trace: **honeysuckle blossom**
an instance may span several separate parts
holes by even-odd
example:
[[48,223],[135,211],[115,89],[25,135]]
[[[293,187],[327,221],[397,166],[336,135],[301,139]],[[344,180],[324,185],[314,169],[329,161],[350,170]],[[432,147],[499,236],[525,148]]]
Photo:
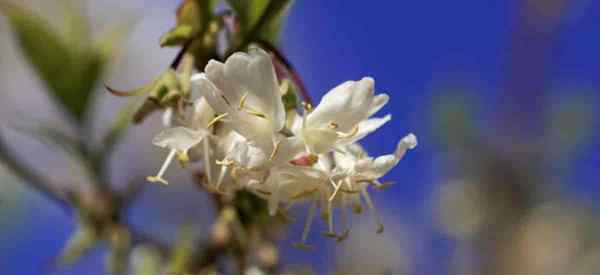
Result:
[[[268,212],[273,215],[300,203],[310,203],[309,210],[299,246],[306,247],[306,242],[315,217],[319,212],[328,225],[325,235],[340,241],[346,238],[349,232],[346,221],[350,208],[356,213],[361,212],[363,201],[376,218],[380,232],[383,227],[368,190],[370,186],[383,187],[380,179],[399,163],[406,151],[417,146],[416,136],[410,134],[401,139],[393,154],[371,158],[357,142],[392,119],[390,115],[371,119],[389,100],[388,94],[375,94],[374,80],[369,77],[342,83],[324,95],[320,103],[313,107],[305,103],[303,108],[284,108],[280,86],[269,54],[259,48],[246,53],[234,53],[224,63],[212,60],[208,63],[203,72],[191,76],[192,91],[191,96],[198,98],[193,105],[187,104],[166,110],[163,119],[167,129],[155,137],[154,144],[170,150],[167,158],[156,176],[149,177],[150,181],[166,182],[163,178],[166,169],[176,156],[183,162],[199,160],[204,168],[205,184],[211,191],[232,194],[241,189],[249,191],[268,201]],[[336,233],[333,214],[339,211],[342,215],[342,233]]]
[[307,111],[309,113],[302,120],[300,124],[296,123],[294,131],[303,139],[307,148],[311,153],[318,154],[322,154],[331,150],[336,146],[353,143],[361,139],[370,133],[376,130],[392,118],[389,115],[383,118],[367,119],[378,111],[388,102],[389,98],[386,94],[374,95],[374,80],[368,76],[358,81],[347,81],[335,87],[324,96],[318,106],[313,109],[309,107]]
[[211,133],[208,131],[210,121],[214,115],[214,113],[203,97],[194,102],[193,111],[185,117],[181,118],[177,118],[173,117],[173,109],[167,109],[163,118],[163,123],[168,125],[177,124],[181,124],[182,126],[169,127],[154,137],[153,142],[156,146],[166,148],[170,150],[167,157],[156,176],[150,176],[146,179],[151,182],[159,182],[165,184],[169,184],[163,177],[164,173],[176,154],[182,163],[188,162],[189,158],[188,151],[201,142]]
[[266,151],[274,150],[277,140],[278,132],[284,127],[286,120],[285,112],[277,80],[270,56],[262,50],[254,49],[248,54],[240,52],[235,53],[227,59],[225,63],[212,60],[207,64],[204,74],[195,75],[192,81],[199,90],[203,92],[211,105],[219,115],[219,118],[242,135]]

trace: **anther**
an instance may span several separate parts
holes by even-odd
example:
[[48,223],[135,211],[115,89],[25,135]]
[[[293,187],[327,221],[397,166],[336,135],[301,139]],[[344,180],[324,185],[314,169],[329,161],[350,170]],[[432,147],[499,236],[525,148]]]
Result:
[[221,120],[225,117],[228,116],[228,113],[224,113],[216,117],[212,120],[211,120],[207,126],[207,128],[210,128],[212,125]]

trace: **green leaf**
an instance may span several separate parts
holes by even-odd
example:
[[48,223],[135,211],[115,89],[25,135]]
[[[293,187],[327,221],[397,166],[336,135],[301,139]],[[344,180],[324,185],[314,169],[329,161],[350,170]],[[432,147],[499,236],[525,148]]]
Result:
[[85,255],[97,244],[98,240],[98,236],[93,227],[86,224],[81,224],[75,233],[70,237],[65,246],[62,250],[59,259],[59,264],[64,265],[71,265],[75,263],[80,258]]
[[[191,87],[189,74],[190,76],[191,70],[184,70],[180,74],[169,68],[150,83],[140,88],[130,91],[121,91],[106,87],[113,94],[117,96],[138,96],[147,95],[145,100],[135,111],[133,115],[133,123],[139,123],[143,121],[143,119],[155,111],[167,106],[172,106],[181,98],[186,98],[189,94]],[[187,64],[191,56],[186,56],[184,64]],[[191,64],[187,66],[191,68]]]
[[[54,100],[62,106],[64,110],[78,121],[82,120],[91,98],[93,89],[97,83],[104,69],[106,61],[105,56],[91,47],[89,41],[81,41],[77,44],[72,43],[72,39],[67,39],[40,17],[29,10],[0,0],[0,11],[6,15],[22,51],[26,58],[49,89]],[[73,24],[81,24],[76,20],[72,20]],[[75,33],[81,30],[74,30]]]
[[289,0],[227,0],[227,2],[236,13],[238,15],[241,26],[242,35],[253,35],[252,39],[259,39],[274,43],[278,40],[281,28],[286,17],[287,12],[293,1]]
[[192,38],[194,34],[193,31],[193,27],[189,25],[180,25],[170,30],[160,38],[160,47],[171,46],[177,46],[183,44]]
[[270,43],[275,44],[279,41],[281,33],[285,20],[290,9],[294,1],[281,1],[282,3],[281,7],[274,12],[272,16],[267,20],[258,33],[258,39],[270,42]]
[[251,30],[258,22],[270,1],[268,0],[225,0],[231,7],[235,12],[238,15],[241,26],[243,32]]
[[193,39],[202,37],[202,34],[206,32],[210,23],[214,16],[214,12],[217,1],[213,0],[185,0],[179,7],[177,11],[177,23],[175,27],[170,30],[160,38],[160,43],[161,47],[170,46],[180,46]]

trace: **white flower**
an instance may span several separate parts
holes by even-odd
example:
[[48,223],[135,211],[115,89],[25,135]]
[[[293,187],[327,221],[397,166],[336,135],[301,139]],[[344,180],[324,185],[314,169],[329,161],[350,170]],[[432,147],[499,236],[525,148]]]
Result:
[[395,167],[409,149],[414,149],[418,144],[416,136],[411,133],[403,138],[398,143],[394,154],[383,155],[374,159],[368,156],[364,150],[359,145],[355,144],[345,147],[343,152],[338,151],[334,153],[336,163],[338,171],[343,171],[343,173],[351,175],[355,177],[355,181],[376,181],[390,171],[394,167]]
[[170,149],[169,153],[165,161],[156,176],[150,176],[146,179],[151,182],[159,182],[165,184],[169,184],[163,177],[163,176],[176,154],[181,162],[185,163],[189,161],[188,151],[193,147],[203,141],[206,137],[210,135],[210,131],[208,130],[210,121],[214,115],[214,113],[204,98],[200,98],[194,102],[193,109],[182,121],[177,121],[173,116],[172,111],[167,110],[162,119],[170,125],[175,121],[184,126],[177,126],[166,129],[154,137],[153,144],[160,147]]
[[260,49],[254,49],[248,54],[239,52],[232,55],[223,63],[212,60],[207,64],[204,74],[197,74],[192,77],[193,87],[205,95],[208,101],[218,114],[220,119],[229,125],[239,133],[267,152],[272,151],[279,131],[284,127],[286,117],[276,75],[269,54]]
[[361,195],[364,200],[369,210],[373,211],[378,227],[377,232],[383,232],[383,224],[379,214],[375,207],[367,190],[370,183],[378,187],[384,186],[378,180],[393,168],[402,158],[407,150],[417,147],[417,140],[415,134],[409,134],[402,139],[398,144],[394,153],[375,158],[369,157],[362,147],[357,144],[345,146],[342,150],[334,152],[334,160],[336,165],[331,172],[330,177],[333,188],[326,201],[322,202],[327,204],[329,208],[328,213],[329,235],[338,239],[345,238],[346,234],[336,235],[333,230],[333,214],[332,208],[335,202],[344,212],[347,207],[348,201],[354,201],[354,207],[361,208]]
[[390,115],[378,118],[370,118],[390,100],[387,94],[374,94],[374,79],[366,77],[358,81],[347,81],[330,90],[314,109],[307,105],[302,115],[294,109],[285,110],[275,71],[270,56],[264,50],[256,49],[246,53],[234,53],[223,63],[211,59],[204,72],[191,76],[192,94],[202,95],[191,108],[187,105],[167,109],[163,117],[165,126],[169,127],[154,138],[155,145],[169,149],[169,155],[156,175],[147,180],[167,183],[162,176],[176,155],[184,163],[188,161],[188,151],[193,159],[202,159],[207,190],[214,192],[232,194],[241,189],[247,190],[268,201],[268,211],[272,215],[297,203],[309,201],[310,207],[299,246],[304,247],[313,221],[318,211],[327,222],[327,231],[325,235],[340,241],[348,236],[348,228],[339,235],[334,229],[334,211],[341,210],[343,228],[347,223],[347,210],[351,208],[360,213],[363,201],[376,217],[380,232],[383,228],[378,214],[368,192],[368,186],[383,187],[378,180],[397,165],[407,151],[417,145],[416,137],[410,133],[398,143],[395,153],[374,158],[369,156],[357,142],[392,119]]
[[388,101],[389,97],[385,94],[374,95],[374,79],[366,77],[358,81],[348,81],[341,84],[329,91],[322,99],[319,105],[308,113],[303,119],[301,125],[296,124],[294,131],[304,140],[305,144],[310,152],[316,154],[322,154],[331,150],[337,146],[354,143],[380,127],[392,118],[389,115],[383,118],[366,120],[372,115],[381,109]]

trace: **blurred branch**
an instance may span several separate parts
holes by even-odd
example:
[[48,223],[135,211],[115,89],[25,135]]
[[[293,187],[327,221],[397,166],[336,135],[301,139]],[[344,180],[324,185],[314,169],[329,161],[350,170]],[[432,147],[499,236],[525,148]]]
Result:
[[59,206],[59,207],[67,212],[70,212],[69,204],[66,193],[52,185],[49,180],[30,169],[26,168],[26,165],[19,161],[16,156],[8,147],[0,132],[0,158],[6,167],[12,171],[17,176],[23,180],[27,184],[35,190],[39,192]]

